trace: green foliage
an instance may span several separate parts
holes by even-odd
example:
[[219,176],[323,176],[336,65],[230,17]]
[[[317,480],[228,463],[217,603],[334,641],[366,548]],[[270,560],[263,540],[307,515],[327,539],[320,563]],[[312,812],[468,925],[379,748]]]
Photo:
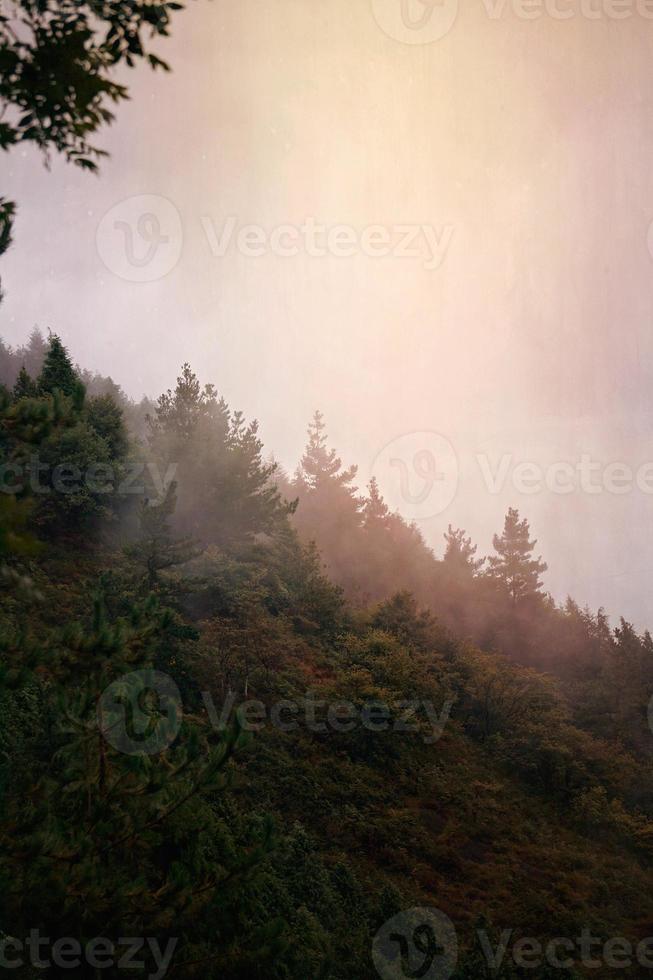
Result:
[[38,329],[34,329],[31,333],[27,342],[16,349],[12,349],[0,340],[0,383],[11,389],[15,384],[23,367],[31,379],[37,378],[41,371],[48,346],[42,334]]
[[526,519],[520,521],[518,511],[510,507],[505,519],[502,536],[494,535],[493,544],[497,555],[488,557],[489,574],[508,594],[514,604],[540,596],[542,586],[539,576],[547,569],[547,565],[540,558],[532,559],[532,552],[537,542],[529,540],[529,525]]
[[[266,851],[269,829],[253,841],[249,853],[239,854],[212,810],[209,800],[226,792],[228,760],[243,738],[236,727],[222,734],[213,731],[207,719],[175,703],[172,730],[161,726],[156,703],[137,701],[131,678],[143,679],[145,691],[155,683],[149,670],[159,644],[164,643],[169,616],[152,603],[132,608],[128,619],[110,620],[101,594],[97,596],[91,620],[72,624],[50,637],[46,646],[30,646],[27,667],[46,679],[41,702],[42,717],[34,720],[39,750],[28,768],[20,767],[26,737],[10,729],[6,736],[4,781],[13,787],[0,822],[3,920],[14,935],[25,935],[36,926],[46,935],[96,936],[145,935],[182,938],[184,959],[191,960],[213,930],[211,961],[229,955],[231,909],[220,919],[220,909]],[[5,635],[1,658],[7,667],[2,695],[6,700],[27,652],[22,640]],[[130,728],[131,713],[150,719],[143,734],[156,733],[155,750],[140,750],[139,727]],[[106,691],[114,698],[126,697],[124,710],[107,716]],[[115,741],[116,724],[129,735],[131,751]]]
[[473,544],[470,537],[466,535],[464,530],[452,528],[450,524],[445,535],[446,546],[443,563],[447,571],[455,577],[471,577],[477,575],[485,562],[484,558],[476,558],[477,546]]
[[23,398],[35,398],[38,393],[38,389],[37,385],[30,376],[23,365],[20,370],[18,377],[14,385],[12,393],[14,401]]
[[72,398],[77,407],[81,407],[84,397],[84,388],[72,364],[67,350],[57,335],[51,335],[42,370],[37,381],[39,395],[53,394],[57,391]]
[[[435,906],[450,916],[458,929],[460,956],[455,977],[523,975],[508,962],[492,974],[477,941],[473,924],[482,921],[494,941],[505,927],[543,940],[591,926],[600,935],[640,936],[642,922],[652,920],[653,781],[646,707],[653,690],[653,641],[624,621],[613,631],[605,618],[568,602],[562,609],[538,594],[540,566],[534,578],[528,525],[516,517],[519,596],[484,572],[469,536],[449,529],[445,559],[438,563],[417,532],[388,509],[374,480],[363,503],[320,433],[310,459],[323,455],[319,480],[296,482],[299,508],[283,502],[295,492],[263,458],[257,432],[185,367],[175,389],[161,398],[151,422],[148,457],[168,479],[135,509],[116,507],[113,495],[72,495],[65,502],[31,490],[0,495],[0,552],[4,589],[0,595],[0,907],[4,932],[20,937],[36,927],[49,936],[147,935],[181,940],[173,967],[181,973],[241,980],[372,977],[371,938],[388,917],[413,906]],[[50,359],[50,391],[0,396],[0,459],[17,462],[34,455],[49,467],[102,461],[118,475],[139,449],[127,439],[117,385],[82,401],[60,386],[78,377],[60,351]],[[108,736],[123,719],[141,718],[144,732],[167,735],[154,753],[124,753]],[[154,671],[163,672],[178,688],[184,716],[169,715],[153,690]],[[243,702],[255,698],[267,722],[246,740]],[[281,702],[296,706],[297,725],[286,731],[270,721]],[[339,728],[329,711],[343,699],[355,710],[355,725]],[[317,543],[331,534],[329,563],[349,592],[331,582]],[[382,706],[387,724],[377,729],[360,721],[371,704]],[[202,691],[228,713],[217,728]],[[407,702],[417,707],[406,730],[398,728]],[[426,598],[400,586],[404,575]],[[531,660],[549,675],[518,665]],[[178,488],[167,466],[177,462]],[[48,539],[37,551],[34,532]]]
[[241,412],[232,413],[223,399],[219,399],[212,384],[202,387],[189,365],[185,364],[174,391],[169,390],[159,398],[154,416],[149,419],[149,444],[151,455],[163,473],[171,466],[177,471],[178,499],[175,522],[179,532],[231,551],[252,544],[260,535],[272,535],[293,508],[283,501],[272,479],[276,468],[274,464],[264,465],[256,421],[246,425]]
[[89,141],[100,126],[112,121],[113,115],[108,106],[128,97],[127,88],[115,80],[113,69],[122,63],[132,67],[143,58],[154,67],[167,67],[161,60],[146,50],[146,37],[167,36],[171,12],[182,7],[179,3],[162,2],[156,3],[134,2],[95,3],[82,0],[11,0],[0,18],[0,97],[17,111],[11,118],[2,122],[0,130],[0,147],[5,149],[22,141],[34,142],[43,152],[54,149],[82,167],[95,170],[95,159],[102,154]]
[[428,611],[419,609],[416,601],[410,593],[403,591],[396,594],[378,607],[372,620],[372,625],[391,634],[407,647],[425,650],[442,644],[443,636],[441,629]]
[[122,409],[110,393],[88,399],[85,405],[85,419],[98,436],[102,438],[106,444],[112,459],[120,461],[124,460],[129,450],[129,442]]
[[[12,241],[12,233],[13,221],[15,214],[15,206],[13,202],[9,201],[0,196],[0,256],[6,252],[10,246]],[[3,294],[0,288],[0,303],[2,302]]]
[[138,541],[126,548],[128,556],[144,570],[146,587],[152,591],[159,584],[161,572],[185,564],[202,552],[191,539],[174,539],[170,524],[176,507],[176,484],[173,480],[166,489],[163,499],[157,502],[146,499],[142,502],[140,512],[140,535]]
[[311,490],[318,491],[324,487],[330,488],[334,485],[341,488],[353,499],[355,492],[350,485],[357,472],[357,466],[352,466],[342,471],[342,462],[337,454],[335,449],[327,447],[327,439],[324,420],[322,413],[316,410],[308,429],[309,440],[300,464],[300,477]]

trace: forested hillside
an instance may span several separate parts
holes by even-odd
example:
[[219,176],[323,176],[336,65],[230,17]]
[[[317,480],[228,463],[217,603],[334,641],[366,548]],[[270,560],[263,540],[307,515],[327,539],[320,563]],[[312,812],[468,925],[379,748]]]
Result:
[[[154,402],[133,405],[115,382],[77,368],[60,339],[36,334],[18,351],[0,345],[0,719],[0,931],[5,937],[46,936],[150,936],[171,953],[168,975],[240,978],[371,978],[378,975],[372,956],[373,936],[393,915],[411,907],[437,907],[454,922],[460,947],[454,978],[534,976],[507,954],[493,970],[479,943],[479,930],[498,946],[503,930],[544,941],[589,930],[603,941],[622,936],[637,944],[653,931],[653,738],[646,713],[653,693],[653,641],[622,620],[617,626],[568,600],[562,608],[546,594],[546,567],[525,516],[510,509],[486,559],[462,529],[449,528],[437,557],[415,527],[389,511],[374,481],[365,489],[329,445],[324,418],[316,412],[296,474],[280,473],[252,423],[184,365],[178,380]],[[603,961],[593,970],[575,960],[564,967],[539,967],[536,976],[615,975]],[[81,965],[65,975],[96,976],[100,971]],[[151,962],[134,975],[154,975]]]

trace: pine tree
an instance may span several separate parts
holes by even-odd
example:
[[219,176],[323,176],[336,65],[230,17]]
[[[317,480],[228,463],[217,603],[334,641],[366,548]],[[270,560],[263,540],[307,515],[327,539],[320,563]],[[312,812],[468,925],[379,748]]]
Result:
[[231,413],[224,399],[218,397],[213,385],[202,386],[188,364],[184,364],[174,391],[169,390],[158,399],[155,415],[148,418],[149,448],[160,471],[164,473],[170,465],[179,472],[178,501],[174,523],[181,532],[232,552],[253,543],[259,535],[269,535],[294,507],[283,501],[274,482],[275,464],[265,465],[262,455],[263,448],[255,421],[247,424],[240,412]]
[[363,504],[363,524],[366,529],[370,531],[377,530],[388,530],[391,522],[391,515],[388,507],[379,489],[376,477],[373,476],[368,485],[368,495]]
[[108,445],[112,458],[116,460],[122,460],[127,455],[129,447],[129,439],[122,408],[111,394],[103,394],[89,399],[85,406],[85,419],[91,427]]
[[154,416],[148,417],[150,442],[160,448],[164,442],[165,448],[175,458],[182,452],[190,440],[195,439],[201,430],[207,439],[210,435],[218,441],[225,442],[229,431],[230,415],[228,407],[224,399],[218,399],[214,386],[209,384],[202,387],[197,377],[188,363],[184,362],[174,390],[169,389],[158,398]]
[[49,346],[39,329],[35,327],[30,334],[27,344],[22,345],[17,349],[15,353],[20,362],[24,364],[28,372],[32,378],[37,378],[42,369]]
[[18,377],[13,388],[13,397],[16,401],[22,398],[31,398],[36,397],[38,392],[37,385],[28,373],[23,364],[20,369]]
[[[41,445],[57,425],[65,421],[67,406],[62,406],[58,397],[49,402],[37,399],[12,399],[7,391],[0,386],[0,463],[15,463],[19,468],[24,467],[27,456],[37,446]],[[30,520],[32,516],[32,500],[25,496],[26,490],[22,485],[20,495],[4,485],[0,498],[0,579],[6,585],[22,587],[28,591],[32,589],[30,580],[11,566],[10,562],[17,556],[35,554],[38,549],[38,543],[30,532]]]
[[58,336],[54,334],[50,337],[50,341],[41,373],[38,379],[38,389],[40,394],[53,394],[56,390],[72,398],[77,405],[83,402],[84,388],[72,364],[67,350]]
[[489,570],[487,574],[504,588],[514,604],[542,595],[540,576],[548,567],[539,556],[534,560],[532,553],[537,542],[529,538],[530,531],[527,519],[519,520],[519,511],[510,507],[505,519],[503,532],[501,536],[495,534],[493,538],[493,546],[498,555],[488,557]]
[[12,751],[2,761],[2,783],[11,788],[0,815],[0,875],[3,930],[20,937],[37,927],[43,935],[70,935],[83,941],[99,935],[116,941],[126,935],[157,937],[164,947],[171,936],[177,938],[176,967],[201,955],[209,968],[227,956],[243,895],[239,885],[268,849],[269,823],[248,854],[242,852],[211,804],[225,794],[229,758],[244,739],[237,726],[218,733],[194,705],[182,704],[172,679],[152,670],[157,648],[165,647],[168,614],[152,601],[130,608],[127,617],[113,620],[109,615],[100,588],[90,621],[71,624],[32,648],[22,631],[0,633],[0,695],[11,693],[12,679],[27,666],[31,685],[39,683],[43,701],[37,756],[22,770],[12,762]]
[[465,535],[464,529],[454,529],[450,523],[447,531],[444,535],[446,543],[446,548],[443,561],[447,570],[455,576],[475,576],[480,570],[485,562],[484,558],[476,558],[477,546],[472,544],[470,537]]
[[321,412],[316,410],[308,429],[309,440],[300,463],[300,471],[301,479],[310,490],[318,491],[326,485],[339,487],[353,498],[357,490],[350,485],[357,472],[357,466],[353,465],[347,469],[342,470],[342,463],[335,450],[327,448],[327,437],[325,433],[326,426]]
[[137,542],[126,549],[127,555],[144,568],[147,587],[151,590],[159,584],[161,572],[186,563],[201,553],[202,549],[190,538],[174,538],[170,524],[176,505],[176,484],[173,480],[169,485],[162,500],[158,502],[151,502],[148,498],[142,503],[140,515],[141,535]]
[[420,610],[417,601],[409,591],[402,590],[378,606],[372,621],[373,626],[395,636],[406,646],[424,650],[435,647],[443,636],[443,632],[436,621],[428,610]]
[[329,574],[350,596],[360,589],[361,579],[357,567],[364,553],[362,546],[362,514],[363,500],[352,483],[358,471],[355,465],[344,469],[335,449],[329,448],[322,414],[316,410],[308,429],[308,441],[292,487],[299,497],[295,524],[305,541],[315,540],[324,558]]
[[0,338],[0,385],[6,388],[10,387],[13,383],[15,375],[14,366],[14,353],[11,347],[9,346]]

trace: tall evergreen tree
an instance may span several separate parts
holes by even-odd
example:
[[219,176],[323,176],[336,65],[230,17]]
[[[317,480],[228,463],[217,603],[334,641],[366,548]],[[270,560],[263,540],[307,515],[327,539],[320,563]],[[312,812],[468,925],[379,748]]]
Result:
[[15,376],[14,367],[14,353],[11,347],[0,338],[0,385],[9,388],[13,384]]
[[30,333],[27,343],[20,346],[16,351],[16,357],[25,365],[26,369],[32,378],[37,378],[41,371],[48,349],[48,344],[39,329],[36,326]]
[[190,538],[175,538],[170,525],[176,505],[176,484],[173,480],[169,485],[162,500],[158,502],[151,502],[148,498],[142,503],[140,515],[141,534],[138,541],[126,549],[128,555],[144,569],[147,588],[153,590],[159,582],[161,572],[184,564],[200,554],[202,549]]
[[365,499],[363,506],[363,524],[366,530],[385,530],[389,529],[391,521],[391,515],[388,507],[379,489],[377,479],[373,476],[368,485],[368,495]]
[[314,539],[323,555],[330,575],[351,595],[358,592],[360,599],[361,577],[356,566],[362,558],[361,542],[363,501],[352,482],[358,472],[355,464],[345,469],[335,449],[329,447],[322,412],[316,411],[308,428],[308,441],[292,486],[299,497],[296,519],[297,528],[306,541]]
[[372,625],[395,636],[408,647],[416,647],[424,650],[436,647],[436,642],[442,638],[443,632],[434,618],[428,610],[419,609],[418,603],[410,592],[404,590],[397,593],[379,605],[372,620]]
[[346,469],[342,469],[342,462],[334,448],[329,449],[326,433],[326,427],[322,413],[317,409],[308,428],[308,443],[300,463],[300,479],[310,490],[319,491],[325,486],[342,488],[353,500],[357,490],[350,485],[357,472],[357,466],[353,465]]
[[539,576],[548,568],[547,564],[541,561],[541,556],[533,559],[532,554],[537,541],[529,538],[530,531],[527,519],[519,520],[519,511],[509,507],[501,536],[495,534],[493,538],[493,546],[497,554],[488,558],[488,575],[505,589],[514,604],[542,595],[542,583]]
[[246,424],[241,412],[231,413],[224,399],[218,397],[213,385],[202,386],[188,364],[184,364],[174,391],[169,390],[158,399],[155,414],[148,419],[150,450],[161,473],[171,466],[178,472],[178,501],[175,522],[180,532],[230,550],[249,545],[260,535],[269,535],[292,509],[281,497],[274,482],[275,464],[265,465],[256,421]]
[[38,388],[40,394],[53,394],[56,390],[73,398],[76,403],[83,401],[84,388],[73,366],[67,350],[57,335],[52,334],[41,373],[38,379]]
[[122,409],[111,394],[104,394],[89,399],[85,406],[85,419],[91,427],[106,443],[113,458],[120,461],[127,455],[129,448],[129,439]]
[[37,385],[28,373],[24,365],[22,365],[19,372],[18,377],[14,385],[12,394],[15,401],[23,398],[35,398],[38,392]]
[[471,538],[465,534],[464,529],[455,529],[449,523],[447,532],[444,534],[446,545],[443,561],[447,570],[456,576],[466,575],[473,576],[479,572],[485,562],[485,558],[476,558],[477,546],[472,544]]

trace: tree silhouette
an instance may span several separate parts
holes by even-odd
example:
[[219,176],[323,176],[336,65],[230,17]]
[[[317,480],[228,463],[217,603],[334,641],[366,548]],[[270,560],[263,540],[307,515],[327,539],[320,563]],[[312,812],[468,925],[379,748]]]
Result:
[[444,535],[446,542],[446,547],[443,560],[447,569],[455,574],[467,574],[471,576],[475,575],[481,570],[486,558],[476,558],[477,546],[472,544],[470,536],[466,536],[464,529],[454,529],[450,523],[447,531]]
[[23,365],[20,370],[18,377],[14,385],[12,393],[15,400],[26,398],[36,397],[38,389],[36,384]]
[[488,557],[488,575],[507,590],[513,604],[541,595],[542,584],[539,576],[548,568],[547,564],[541,561],[541,557],[534,559],[532,553],[537,542],[529,538],[530,531],[527,519],[519,520],[519,511],[509,507],[501,536],[495,534],[493,538],[493,546],[498,555]]
[[349,485],[356,475],[358,469],[355,465],[343,470],[342,463],[334,448],[329,449],[327,445],[326,427],[322,413],[317,409],[308,428],[309,440],[300,463],[300,470],[301,478],[309,489],[318,491],[326,485],[336,486],[345,490],[352,498],[356,491]]
[[83,386],[73,366],[67,350],[57,335],[52,335],[41,373],[38,379],[38,389],[40,394],[53,394],[58,391],[73,398],[76,402],[83,401]]
[[[66,159],[87,170],[97,171],[97,159],[107,154],[90,141],[100,126],[112,123],[114,115],[109,107],[129,97],[128,88],[115,77],[116,67],[134,67],[143,59],[153,68],[169,69],[166,63],[147,49],[148,39],[167,35],[172,12],[183,8],[181,3],[155,0],[6,0],[0,12],[0,98],[4,112],[0,121],[0,149],[7,150],[20,143],[33,143],[44,153],[48,163],[51,150],[61,153]],[[9,247],[15,210],[14,203],[0,197],[0,255]]]

